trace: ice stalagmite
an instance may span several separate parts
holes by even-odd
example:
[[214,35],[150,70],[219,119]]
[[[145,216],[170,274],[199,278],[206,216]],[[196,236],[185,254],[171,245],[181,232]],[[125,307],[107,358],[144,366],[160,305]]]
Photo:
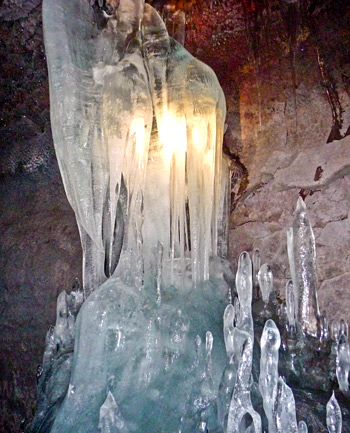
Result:
[[250,425],[245,425],[245,421],[251,417],[255,433],[261,433],[261,419],[259,414],[254,409],[252,405],[250,391],[251,393],[251,380],[253,351],[253,341],[251,336],[246,332],[238,330],[239,333],[242,333],[241,338],[245,338],[242,355],[240,359],[237,374],[237,378],[232,397],[229,409],[227,425],[227,433],[240,433],[245,432],[246,427]]
[[286,309],[288,320],[290,326],[294,326],[295,324],[295,305],[294,288],[292,280],[289,280],[286,285],[286,290],[285,294],[286,300]]
[[258,249],[254,249],[252,255],[253,276],[253,290],[254,288],[253,294],[253,298],[257,299],[259,295],[259,288],[258,273],[260,269],[260,260],[261,262],[260,252]]
[[234,359],[237,364],[236,382],[233,391],[228,413],[227,424],[227,433],[238,433],[245,432],[250,426],[246,423],[251,416],[253,426],[255,433],[261,433],[261,419],[259,414],[254,410],[251,400],[251,380],[253,356],[253,345],[254,335],[252,313],[251,307],[253,286],[252,279],[252,263],[249,255],[246,251],[239,256],[238,268],[236,276],[236,284],[239,301],[239,315],[237,314],[236,326],[234,330]]
[[298,427],[296,417],[295,402],[292,390],[288,386],[280,376],[274,392],[274,402],[272,415],[273,417],[273,421],[276,430],[272,430],[273,432],[276,431],[276,433],[298,433]]
[[270,433],[275,433],[277,430],[273,418],[273,413],[274,399],[279,378],[278,367],[279,354],[278,353],[281,342],[280,335],[276,325],[270,318],[265,324],[261,340],[260,376],[259,377],[259,387],[263,400],[264,411],[268,420],[269,430]]
[[225,429],[227,425],[227,419],[229,408],[236,379],[238,365],[235,353],[235,340],[236,330],[234,325],[235,315],[235,310],[233,304],[228,304],[224,312],[223,325],[224,336],[227,358],[227,362],[220,382],[218,394],[218,423],[221,428]]
[[235,312],[234,307],[232,304],[228,304],[225,310],[223,320],[224,341],[225,341],[226,352],[228,359],[230,358],[234,350],[234,328]]
[[242,252],[239,258],[237,274],[236,275],[236,285],[237,289],[240,308],[237,324],[237,328],[248,333],[248,334],[253,335],[253,322],[251,306],[252,300],[252,263],[249,254],[246,252]]
[[301,197],[299,197],[296,208],[294,221],[292,227],[288,232],[288,252],[295,296],[296,310],[296,318],[304,330],[310,334],[316,336],[317,332],[317,320],[319,316],[319,310],[317,296],[316,256],[315,241],[313,231],[307,213],[305,204]]
[[349,382],[348,384],[349,379],[350,363],[350,352],[348,340],[347,336],[341,333],[337,347],[336,360],[336,373],[339,385],[339,389],[342,391],[348,391],[349,387]]
[[348,326],[347,322],[343,319],[341,319],[339,323],[339,332],[347,337],[348,337]]
[[74,392],[74,388],[70,387],[70,378],[73,360],[73,351],[76,325],[75,320],[83,301],[84,294],[79,284],[75,284],[72,291],[68,295],[65,290],[61,292],[57,300],[57,313],[55,326],[49,328],[46,338],[46,346],[43,358],[42,370],[38,380],[38,394],[37,409],[31,425],[31,431],[37,433],[45,432],[49,430],[66,394]]
[[326,406],[327,415],[326,419],[328,431],[330,433],[341,433],[342,431],[342,416],[340,407],[333,392],[331,397]]

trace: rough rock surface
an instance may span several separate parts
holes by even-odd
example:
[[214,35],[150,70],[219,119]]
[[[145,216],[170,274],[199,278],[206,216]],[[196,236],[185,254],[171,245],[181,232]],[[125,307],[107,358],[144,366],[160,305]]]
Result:
[[[153,0],[153,5],[170,15],[180,9],[186,14],[186,47],[215,70],[225,91],[228,108],[225,150],[231,159],[232,177],[232,208],[230,238],[230,258],[235,269],[239,252],[260,248],[263,261],[271,264],[275,277],[275,287],[283,293],[285,282],[289,275],[286,253],[286,228],[292,223],[294,207],[299,194],[305,198],[316,236],[319,274],[319,302],[331,318],[350,317],[350,232],[349,221],[350,199],[350,62],[350,6],[341,0],[292,2],[285,0],[275,1],[235,0]],[[0,5],[0,102],[1,106],[0,143],[0,190],[1,194],[0,215],[1,247],[0,270],[0,396],[0,431],[19,433],[30,417],[34,405],[36,365],[41,362],[45,334],[48,326],[55,321],[55,305],[57,293],[70,287],[81,271],[81,250],[74,217],[65,197],[55,161],[49,122],[48,84],[42,37],[41,0],[1,0]]]

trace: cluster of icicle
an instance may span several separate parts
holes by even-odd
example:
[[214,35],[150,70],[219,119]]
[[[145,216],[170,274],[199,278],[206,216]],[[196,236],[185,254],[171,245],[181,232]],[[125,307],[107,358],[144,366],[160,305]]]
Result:
[[75,213],[83,247],[83,285],[87,292],[95,289],[118,270],[125,274],[127,266],[132,276],[132,283],[140,288],[150,266],[159,241],[163,245],[164,258],[179,259],[185,268],[185,258],[191,255],[192,277],[195,284],[209,278],[209,256],[217,253],[217,238],[222,192],[222,141],[226,108],[223,92],[213,71],[186,51],[182,45],[170,37],[163,21],[156,11],[142,0],[120,0],[116,12],[109,16],[97,13],[87,0],[43,0],[44,35],[50,82],[51,119],[55,148],[68,199]]

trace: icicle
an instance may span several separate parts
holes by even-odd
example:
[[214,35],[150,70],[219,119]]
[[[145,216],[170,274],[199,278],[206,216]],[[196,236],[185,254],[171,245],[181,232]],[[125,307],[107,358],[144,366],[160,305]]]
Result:
[[260,257],[260,253],[259,249],[254,249],[253,252],[252,257],[253,277],[253,288],[254,292],[253,295],[254,299],[258,299],[259,297],[259,288],[258,273],[260,269],[261,264],[260,263],[261,259]]
[[264,301],[265,305],[268,304],[269,300],[270,294],[273,288],[273,275],[270,266],[265,263],[261,267],[258,273],[258,279],[263,301]]
[[286,295],[285,293],[286,301],[286,309],[288,320],[290,326],[295,326],[295,306],[294,291],[293,284],[292,280],[289,280],[286,285]]
[[326,410],[327,414],[326,419],[328,431],[330,433],[341,433],[342,431],[342,416],[340,407],[337,401],[333,391],[332,395],[326,406]]

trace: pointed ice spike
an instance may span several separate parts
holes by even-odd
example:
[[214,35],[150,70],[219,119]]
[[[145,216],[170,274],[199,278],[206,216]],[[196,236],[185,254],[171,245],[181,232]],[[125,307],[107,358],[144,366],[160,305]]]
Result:
[[233,353],[234,324],[235,314],[234,306],[232,304],[228,304],[225,310],[223,318],[223,326],[224,338],[226,350],[226,353],[229,360]]
[[253,335],[253,322],[251,309],[252,297],[252,263],[249,254],[246,252],[242,252],[239,258],[237,274],[236,275],[236,284],[238,295],[240,307],[239,322],[238,320],[237,326],[238,328],[247,332]]
[[268,304],[269,300],[270,294],[273,288],[273,275],[270,266],[265,263],[261,267],[258,273],[258,278],[260,289],[262,294],[262,298],[265,304]]
[[314,234],[307,214],[306,206],[301,197],[299,197],[296,208],[294,221],[292,227],[292,237],[293,241],[292,248],[292,263],[294,259],[295,283],[293,277],[293,270],[292,276],[296,297],[295,301],[297,306],[297,314],[296,318],[306,332],[314,336],[317,336],[317,319],[319,315],[319,310],[317,296],[316,254]]
[[350,352],[349,345],[347,337],[342,333],[339,338],[339,341],[337,349],[336,366],[336,373],[340,390],[346,392],[349,388],[348,380],[350,368]]
[[229,409],[227,425],[227,433],[241,433],[241,423],[245,415],[249,414],[253,421],[254,428],[255,433],[261,433],[261,419],[259,414],[254,409],[252,405],[250,393],[253,350],[253,340],[252,336],[237,329],[238,333],[245,335],[245,342],[243,345],[243,352],[239,364],[236,382],[233,393]]
[[298,427],[298,433],[308,433],[308,428],[306,423],[303,420],[299,422]]
[[283,433],[298,433],[298,427],[296,415],[296,409],[294,396],[292,391],[290,387],[285,383],[284,384],[284,426]]
[[342,431],[342,416],[340,407],[337,401],[333,391],[332,395],[326,406],[326,411],[327,415],[326,416],[327,428],[329,433],[341,433]]
[[268,319],[265,324],[261,339],[261,351],[260,366],[259,387],[263,400],[263,404],[266,416],[268,420],[269,429],[272,433],[274,427],[272,415],[274,402],[273,398],[275,394],[277,385],[279,378],[278,370],[279,348],[281,343],[280,334],[274,320]]
[[118,406],[114,398],[113,394],[109,391],[105,401],[100,409],[99,424],[99,428],[101,433],[127,433],[129,432],[122,417]]

